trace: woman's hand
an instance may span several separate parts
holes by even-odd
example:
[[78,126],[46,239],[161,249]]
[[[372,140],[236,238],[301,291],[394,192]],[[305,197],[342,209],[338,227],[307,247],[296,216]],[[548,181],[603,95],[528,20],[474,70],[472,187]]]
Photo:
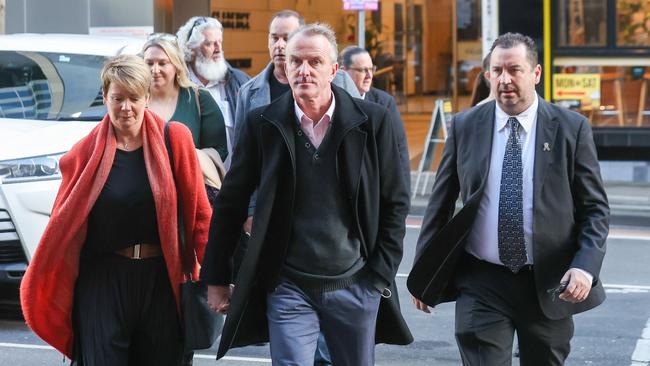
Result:
[[233,285],[223,286],[207,285],[207,302],[209,307],[214,311],[222,314],[226,314],[229,309],[230,301],[234,287]]

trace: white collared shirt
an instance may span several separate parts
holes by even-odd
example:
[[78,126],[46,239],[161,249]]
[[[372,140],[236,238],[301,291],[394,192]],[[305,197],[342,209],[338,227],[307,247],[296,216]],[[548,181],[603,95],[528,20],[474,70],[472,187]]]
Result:
[[335,107],[336,104],[334,95],[332,92],[330,105],[325,113],[317,123],[310,119],[302,110],[296,101],[294,99],[294,109],[297,120],[302,130],[316,148],[318,148],[324,137],[330,125]]
[[[527,264],[533,264],[533,207],[534,169],[537,114],[539,102],[537,96],[532,105],[524,112],[516,116],[508,116],[496,103],[495,114],[495,133],[493,134],[492,151],[488,176],[484,192],[477,215],[467,240],[466,251],[485,261],[502,265],[498,252],[498,220],[500,185],[503,160],[507,141],[511,131],[507,126],[507,120],[511,117],[516,117],[521,126],[520,131],[520,141],[522,148],[523,185],[522,200],[524,228],[524,237],[527,254]],[[573,267],[586,276],[589,282],[593,282],[593,275],[585,270]]]
[[498,227],[499,201],[502,167],[506,144],[510,134],[510,129],[506,124],[510,117],[516,117],[521,126],[519,130],[522,152],[523,186],[522,198],[524,237],[527,253],[527,264],[533,264],[532,230],[533,226],[533,183],[535,152],[536,125],[537,121],[538,100],[537,96],[531,106],[519,115],[515,116],[508,116],[496,103],[494,124],[495,122],[495,129],[492,139],[492,150],[488,177],[478,212],[467,241],[466,250],[478,258],[493,263],[503,265],[499,258],[498,243]]
[[207,89],[217,104],[223,116],[226,129],[226,138],[228,154],[228,162],[232,154],[232,148],[233,148],[231,139],[234,135],[234,120],[233,111],[230,110],[230,106],[226,98],[225,85],[225,81],[209,81],[205,86],[194,72],[192,67],[188,67],[190,80],[203,88]]

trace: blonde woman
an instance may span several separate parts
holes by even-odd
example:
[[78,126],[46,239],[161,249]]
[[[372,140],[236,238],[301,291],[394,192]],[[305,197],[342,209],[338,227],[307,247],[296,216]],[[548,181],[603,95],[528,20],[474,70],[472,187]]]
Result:
[[207,90],[199,88],[189,80],[188,73],[179,48],[174,35],[168,34],[153,34],[143,46],[142,53],[145,62],[151,70],[152,80],[150,91],[149,109],[157,114],[166,121],[177,121],[186,125],[192,133],[193,139],[197,148],[215,148],[224,162],[227,156],[226,131],[223,116],[217,104]]

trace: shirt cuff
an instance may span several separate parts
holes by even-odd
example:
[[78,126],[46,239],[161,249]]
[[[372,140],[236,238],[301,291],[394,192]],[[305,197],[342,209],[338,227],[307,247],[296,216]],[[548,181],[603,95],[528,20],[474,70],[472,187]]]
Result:
[[593,284],[593,275],[586,271],[582,269],[573,267],[575,268],[571,268],[574,269],[582,273],[588,278],[589,282]]

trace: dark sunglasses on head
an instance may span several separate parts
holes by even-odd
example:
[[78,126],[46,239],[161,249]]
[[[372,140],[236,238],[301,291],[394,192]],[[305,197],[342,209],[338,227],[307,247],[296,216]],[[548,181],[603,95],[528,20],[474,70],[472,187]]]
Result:
[[188,42],[195,28],[200,25],[208,22],[208,19],[205,17],[198,17],[194,22],[188,33],[186,42]]

